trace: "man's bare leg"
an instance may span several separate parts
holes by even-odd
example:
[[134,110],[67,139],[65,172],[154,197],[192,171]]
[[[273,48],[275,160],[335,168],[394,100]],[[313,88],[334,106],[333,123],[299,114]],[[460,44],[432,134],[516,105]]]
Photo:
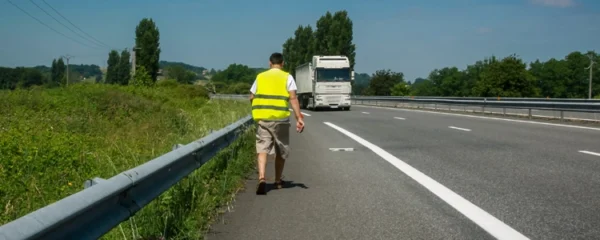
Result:
[[262,194],[266,193],[265,190],[265,173],[267,162],[267,153],[259,153],[257,154],[258,162],[257,160],[258,170],[259,185],[257,188],[257,194]]
[[277,189],[282,187],[280,183],[282,177],[282,173],[284,168],[285,163],[285,159],[280,156],[282,155],[278,154],[276,155],[275,164],[275,180]]

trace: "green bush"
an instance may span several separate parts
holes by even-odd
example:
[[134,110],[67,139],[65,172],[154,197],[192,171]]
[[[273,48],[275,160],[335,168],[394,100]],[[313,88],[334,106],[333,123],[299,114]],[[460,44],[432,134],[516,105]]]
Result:
[[[151,87],[117,86],[102,84],[74,84],[66,88],[33,88],[28,90],[0,91],[0,197],[0,206],[3,210],[0,216],[0,224],[4,224],[26,214],[81,190],[85,180],[95,177],[109,178],[120,172],[136,166],[170,151],[175,143],[185,144],[207,135],[210,131],[219,129],[249,114],[247,102],[209,100],[206,90],[199,86],[185,85],[172,85]],[[199,238],[198,230],[207,226],[207,221],[219,205],[224,204],[239,185],[244,174],[252,167],[253,159],[251,143],[252,135],[248,133],[241,140],[163,195],[138,214],[135,226],[128,221],[106,235],[104,239],[123,239],[122,234],[141,236],[168,234],[169,238]]]

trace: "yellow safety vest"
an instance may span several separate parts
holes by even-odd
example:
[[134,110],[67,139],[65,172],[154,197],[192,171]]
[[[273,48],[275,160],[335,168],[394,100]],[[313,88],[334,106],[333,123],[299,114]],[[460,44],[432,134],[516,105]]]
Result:
[[290,113],[288,104],[289,100],[289,93],[287,89],[287,81],[289,73],[279,69],[274,68],[258,74],[256,81],[256,91],[252,103],[252,116],[255,121],[264,120],[283,120],[289,117]]

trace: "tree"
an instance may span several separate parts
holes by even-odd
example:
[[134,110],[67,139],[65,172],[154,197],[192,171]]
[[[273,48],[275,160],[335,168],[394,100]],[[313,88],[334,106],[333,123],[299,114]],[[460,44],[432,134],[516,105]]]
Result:
[[211,79],[212,81],[228,83],[241,82],[249,83],[250,84],[255,80],[257,73],[256,71],[243,64],[238,64],[234,63],[229,65],[225,70],[221,71],[214,75]]
[[144,66],[140,66],[136,71],[132,81],[129,82],[130,85],[137,86],[141,86],[145,87],[152,86],[156,83],[153,81],[150,75]]
[[153,82],[156,82],[158,74],[159,66],[160,52],[161,54],[160,43],[160,34],[158,29],[153,20],[145,18],[140,21],[140,22],[136,28],[135,36],[136,35],[135,39],[137,50],[135,51],[136,57],[136,64],[141,67],[142,66],[147,70]]
[[440,69],[441,70],[436,69],[431,72],[428,79],[432,82],[437,93],[443,96],[462,96],[465,89],[464,85],[467,81],[464,81],[463,73],[458,68],[454,67],[448,67]]
[[193,83],[196,79],[197,78],[196,73],[193,72],[185,69],[183,66],[179,65],[173,65],[171,66],[170,66],[165,69],[167,77],[173,79],[177,80],[177,82],[185,84],[189,84]]
[[535,78],[527,71],[525,63],[515,55],[511,55],[497,62],[492,63],[481,72],[481,80],[477,82],[474,92],[477,95],[483,97],[514,97],[537,96],[539,92],[535,85]]
[[353,43],[353,23],[346,10],[336,12],[332,15],[329,11],[317,21],[317,29],[315,32],[315,49],[314,54],[321,55],[344,55],[349,57],[351,69],[354,69],[355,63],[355,53],[356,47]]
[[353,24],[346,11],[339,11],[332,14],[328,11],[325,15],[318,19],[315,30],[309,25],[305,27],[301,25],[294,31],[294,36],[287,39],[282,45],[283,53],[286,63],[283,68],[295,76],[295,68],[300,65],[312,60],[312,55],[344,55],[348,57],[350,61],[350,67],[354,70],[355,60],[355,51],[356,47],[353,43]]
[[59,86],[65,83],[66,77],[66,66],[63,61],[62,58],[57,59],[59,60],[54,59],[51,68],[51,73],[49,82],[49,86],[53,87],[54,86]]
[[116,50],[112,50],[109,54],[109,56],[107,62],[107,69],[105,82],[108,84],[115,84],[119,83],[119,64],[120,58],[119,54]]
[[394,85],[391,90],[391,95],[394,96],[408,96],[410,93],[411,92],[410,85],[409,85],[405,82],[401,82]]
[[361,95],[365,94],[365,90],[368,88],[370,81],[371,76],[369,74],[365,73],[357,73],[355,76],[355,80],[352,86],[352,94],[357,95]]
[[53,87],[60,86],[61,80],[61,75],[60,71],[58,67],[58,63],[56,59],[53,59],[51,67],[51,72],[50,77],[47,82],[46,85],[50,87]]
[[128,50],[123,50],[121,53],[117,69],[117,83],[121,84],[122,85],[128,85],[129,82],[131,77],[131,67],[130,58],[131,56]]
[[403,73],[399,72],[393,72],[390,70],[378,70],[372,77],[368,88],[366,91],[367,95],[387,96],[391,95],[392,88],[397,84],[405,82]]
[[415,96],[433,96],[440,95],[436,93],[436,92],[434,84],[430,80],[426,79],[417,79],[411,86],[411,91],[410,95]]

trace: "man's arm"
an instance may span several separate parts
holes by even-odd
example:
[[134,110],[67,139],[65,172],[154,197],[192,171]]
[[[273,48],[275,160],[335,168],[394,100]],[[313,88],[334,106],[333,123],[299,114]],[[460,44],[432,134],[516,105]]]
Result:
[[251,104],[254,98],[254,94],[256,93],[256,80],[255,80],[252,85],[249,91],[250,91],[250,93],[249,100]]
[[290,94],[289,100],[292,106],[293,111],[296,118],[296,120],[301,119],[303,118],[302,113],[301,115],[299,104],[296,93],[296,90],[291,90],[293,91],[289,91],[289,96]]

